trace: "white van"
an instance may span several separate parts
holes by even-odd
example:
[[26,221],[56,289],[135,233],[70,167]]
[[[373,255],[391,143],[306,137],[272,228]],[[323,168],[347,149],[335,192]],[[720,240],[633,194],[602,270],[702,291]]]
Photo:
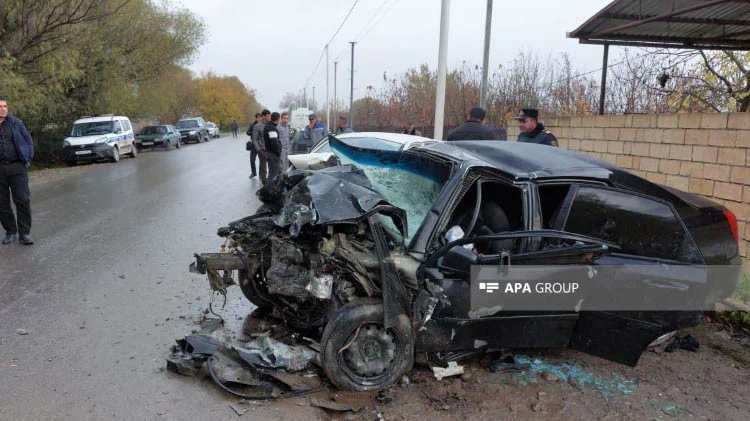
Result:
[[137,156],[137,150],[135,146],[133,129],[129,119],[123,116],[105,115],[106,116],[87,117],[76,120],[73,125],[69,136],[65,138],[63,145],[65,162],[69,165],[74,165],[78,162],[87,162],[108,160],[114,162],[118,162],[122,154],[127,154],[134,158]]

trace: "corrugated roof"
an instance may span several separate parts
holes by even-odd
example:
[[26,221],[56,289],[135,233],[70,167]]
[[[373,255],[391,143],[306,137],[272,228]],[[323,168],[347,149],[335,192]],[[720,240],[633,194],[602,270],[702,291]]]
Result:
[[615,0],[592,17],[578,28],[568,34],[568,38],[578,38],[580,43],[699,49],[750,50],[750,0]]

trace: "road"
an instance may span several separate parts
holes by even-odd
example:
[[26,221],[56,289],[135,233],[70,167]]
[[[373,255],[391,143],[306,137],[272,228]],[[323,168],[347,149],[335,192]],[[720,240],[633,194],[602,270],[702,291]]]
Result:
[[[175,339],[191,332],[194,317],[207,306],[210,295],[204,276],[187,273],[193,252],[218,251],[221,240],[215,233],[218,227],[252,213],[259,204],[254,194],[260,181],[248,180],[249,168],[244,138],[225,137],[201,144],[188,145],[178,150],[142,152],[137,158],[123,158],[119,163],[97,164],[52,171],[54,175],[31,177],[34,246],[8,245],[0,250],[0,420],[48,419],[209,419],[235,416],[228,404],[236,401],[216,389],[212,384],[163,372],[166,354]],[[252,310],[237,288],[229,293],[229,302],[239,316]],[[253,413],[272,419],[280,419],[278,407],[260,406]],[[309,409],[298,409],[300,419],[309,419]],[[285,411],[284,419],[296,419],[293,411]],[[18,335],[17,329],[25,329],[28,335]]]

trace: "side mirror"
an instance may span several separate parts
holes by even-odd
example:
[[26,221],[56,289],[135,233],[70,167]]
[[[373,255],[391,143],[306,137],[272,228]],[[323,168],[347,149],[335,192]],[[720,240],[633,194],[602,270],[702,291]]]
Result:
[[471,250],[459,245],[456,245],[447,251],[447,252],[441,259],[439,265],[441,268],[459,272],[463,272],[467,273],[471,271],[471,266],[477,264],[478,256]]

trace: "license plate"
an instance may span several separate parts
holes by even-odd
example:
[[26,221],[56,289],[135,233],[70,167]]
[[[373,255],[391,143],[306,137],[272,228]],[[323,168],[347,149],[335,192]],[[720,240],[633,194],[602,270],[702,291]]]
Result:
[[75,154],[78,155],[87,155],[93,153],[89,150],[83,150],[81,151],[76,151]]
[[153,142],[142,142],[142,145],[145,146],[150,146],[154,144]]

